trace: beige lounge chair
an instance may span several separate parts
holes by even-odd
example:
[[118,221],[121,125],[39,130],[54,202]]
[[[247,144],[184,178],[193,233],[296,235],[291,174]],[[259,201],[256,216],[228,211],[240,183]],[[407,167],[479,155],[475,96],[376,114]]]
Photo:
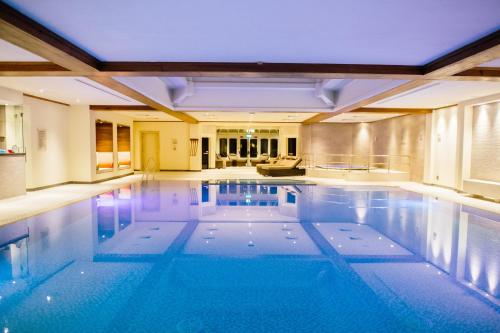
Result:
[[261,164],[257,165],[257,172],[265,176],[290,176],[305,175],[305,169],[298,168],[298,165],[303,161],[299,158],[287,157],[279,160],[273,164]]

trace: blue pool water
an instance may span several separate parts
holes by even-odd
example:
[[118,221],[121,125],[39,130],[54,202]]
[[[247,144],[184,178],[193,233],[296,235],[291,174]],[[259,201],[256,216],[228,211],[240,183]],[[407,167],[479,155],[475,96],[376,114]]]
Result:
[[500,332],[500,216],[476,209],[395,188],[369,186],[326,187],[300,182],[213,182],[152,181],[127,186],[72,205],[17,222],[0,229],[0,327],[5,332],[385,332]]

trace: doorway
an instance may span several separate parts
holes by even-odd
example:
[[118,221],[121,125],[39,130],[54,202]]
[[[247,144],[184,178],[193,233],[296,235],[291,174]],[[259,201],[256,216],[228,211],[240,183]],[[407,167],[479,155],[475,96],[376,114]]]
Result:
[[287,155],[290,156],[296,156],[297,154],[297,139],[294,137],[289,137],[287,140]]
[[209,167],[209,138],[205,137],[203,137],[202,140],[202,157],[201,155],[202,161],[202,169],[208,169]]
[[160,166],[159,163],[159,132],[142,132],[141,139],[141,167],[142,171],[158,171]]

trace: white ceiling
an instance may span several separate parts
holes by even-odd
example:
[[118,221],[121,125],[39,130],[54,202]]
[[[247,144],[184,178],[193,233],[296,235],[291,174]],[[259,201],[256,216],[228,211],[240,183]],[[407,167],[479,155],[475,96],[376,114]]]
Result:
[[0,86],[20,91],[29,94],[69,104],[78,104],[87,105],[91,104],[118,105],[139,105],[141,104],[130,98],[114,91],[95,82],[86,78],[80,77],[0,77]]
[[45,61],[47,60],[34,54],[21,48],[2,39],[0,39],[0,61]]
[[38,1],[28,0],[8,0],[6,2],[103,61],[191,61],[344,63],[422,65],[492,32],[500,27],[500,0],[416,0],[412,1],[390,0],[338,0],[334,1],[316,0],[182,0],[151,0],[146,2],[133,0],[75,0],[71,1],[51,0]]
[[[170,94],[170,105],[177,110],[252,111],[269,111],[274,112],[278,111],[301,112],[318,112],[331,110],[334,103],[334,91],[343,80],[286,79],[253,79],[231,78],[173,78],[161,77],[166,89]],[[141,91],[144,93],[150,95],[148,90]],[[135,82],[133,77],[126,80]]]
[[153,111],[112,111],[115,113],[132,118],[135,121],[176,121],[180,122],[180,120],[163,112]]
[[436,108],[456,104],[463,101],[471,99],[490,95],[500,93],[500,82],[470,81],[434,81],[426,85],[366,106],[366,107],[389,108]]
[[496,59],[486,63],[481,64],[480,67],[500,67],[500,58],[498,58]]
[[333,123],[349,123],[368,122],[372,122],[401,116],[406,114],[404,113],[392,113],[394,112],[389,113],[357,112],[346,113],[340,114],[322,122]]
[[[249,113],[251,112],[189,112],[187,113],[201,122],[231,122],[254,123],[272,122],[291,123],[296,123],[301,122],[315,115],[310,113],[295,113],[273,112]],[[135,121],[179,121],[179,120],[165,113],[156,111],[112,111],[114,112],[131,118]]]
[[301,122],[315,115],[315,113],[296,113],[274,112],[257,112],[253,113],[247,112],[186,112],[200,121],[221,122],[250,122],[248,123],[257,122],[281,122],[294,123]]

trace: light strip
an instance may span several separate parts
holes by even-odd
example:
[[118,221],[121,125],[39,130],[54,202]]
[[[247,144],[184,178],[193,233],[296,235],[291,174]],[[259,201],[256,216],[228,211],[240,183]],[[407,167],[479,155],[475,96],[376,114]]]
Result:
[[95,86],[89,83],[79,79],[74,79],[80,83],[84,84],[100,91],[108,94],[123,100],[128,102],[132,102],[133,101],[124,97],[109,91],[97,86]]

